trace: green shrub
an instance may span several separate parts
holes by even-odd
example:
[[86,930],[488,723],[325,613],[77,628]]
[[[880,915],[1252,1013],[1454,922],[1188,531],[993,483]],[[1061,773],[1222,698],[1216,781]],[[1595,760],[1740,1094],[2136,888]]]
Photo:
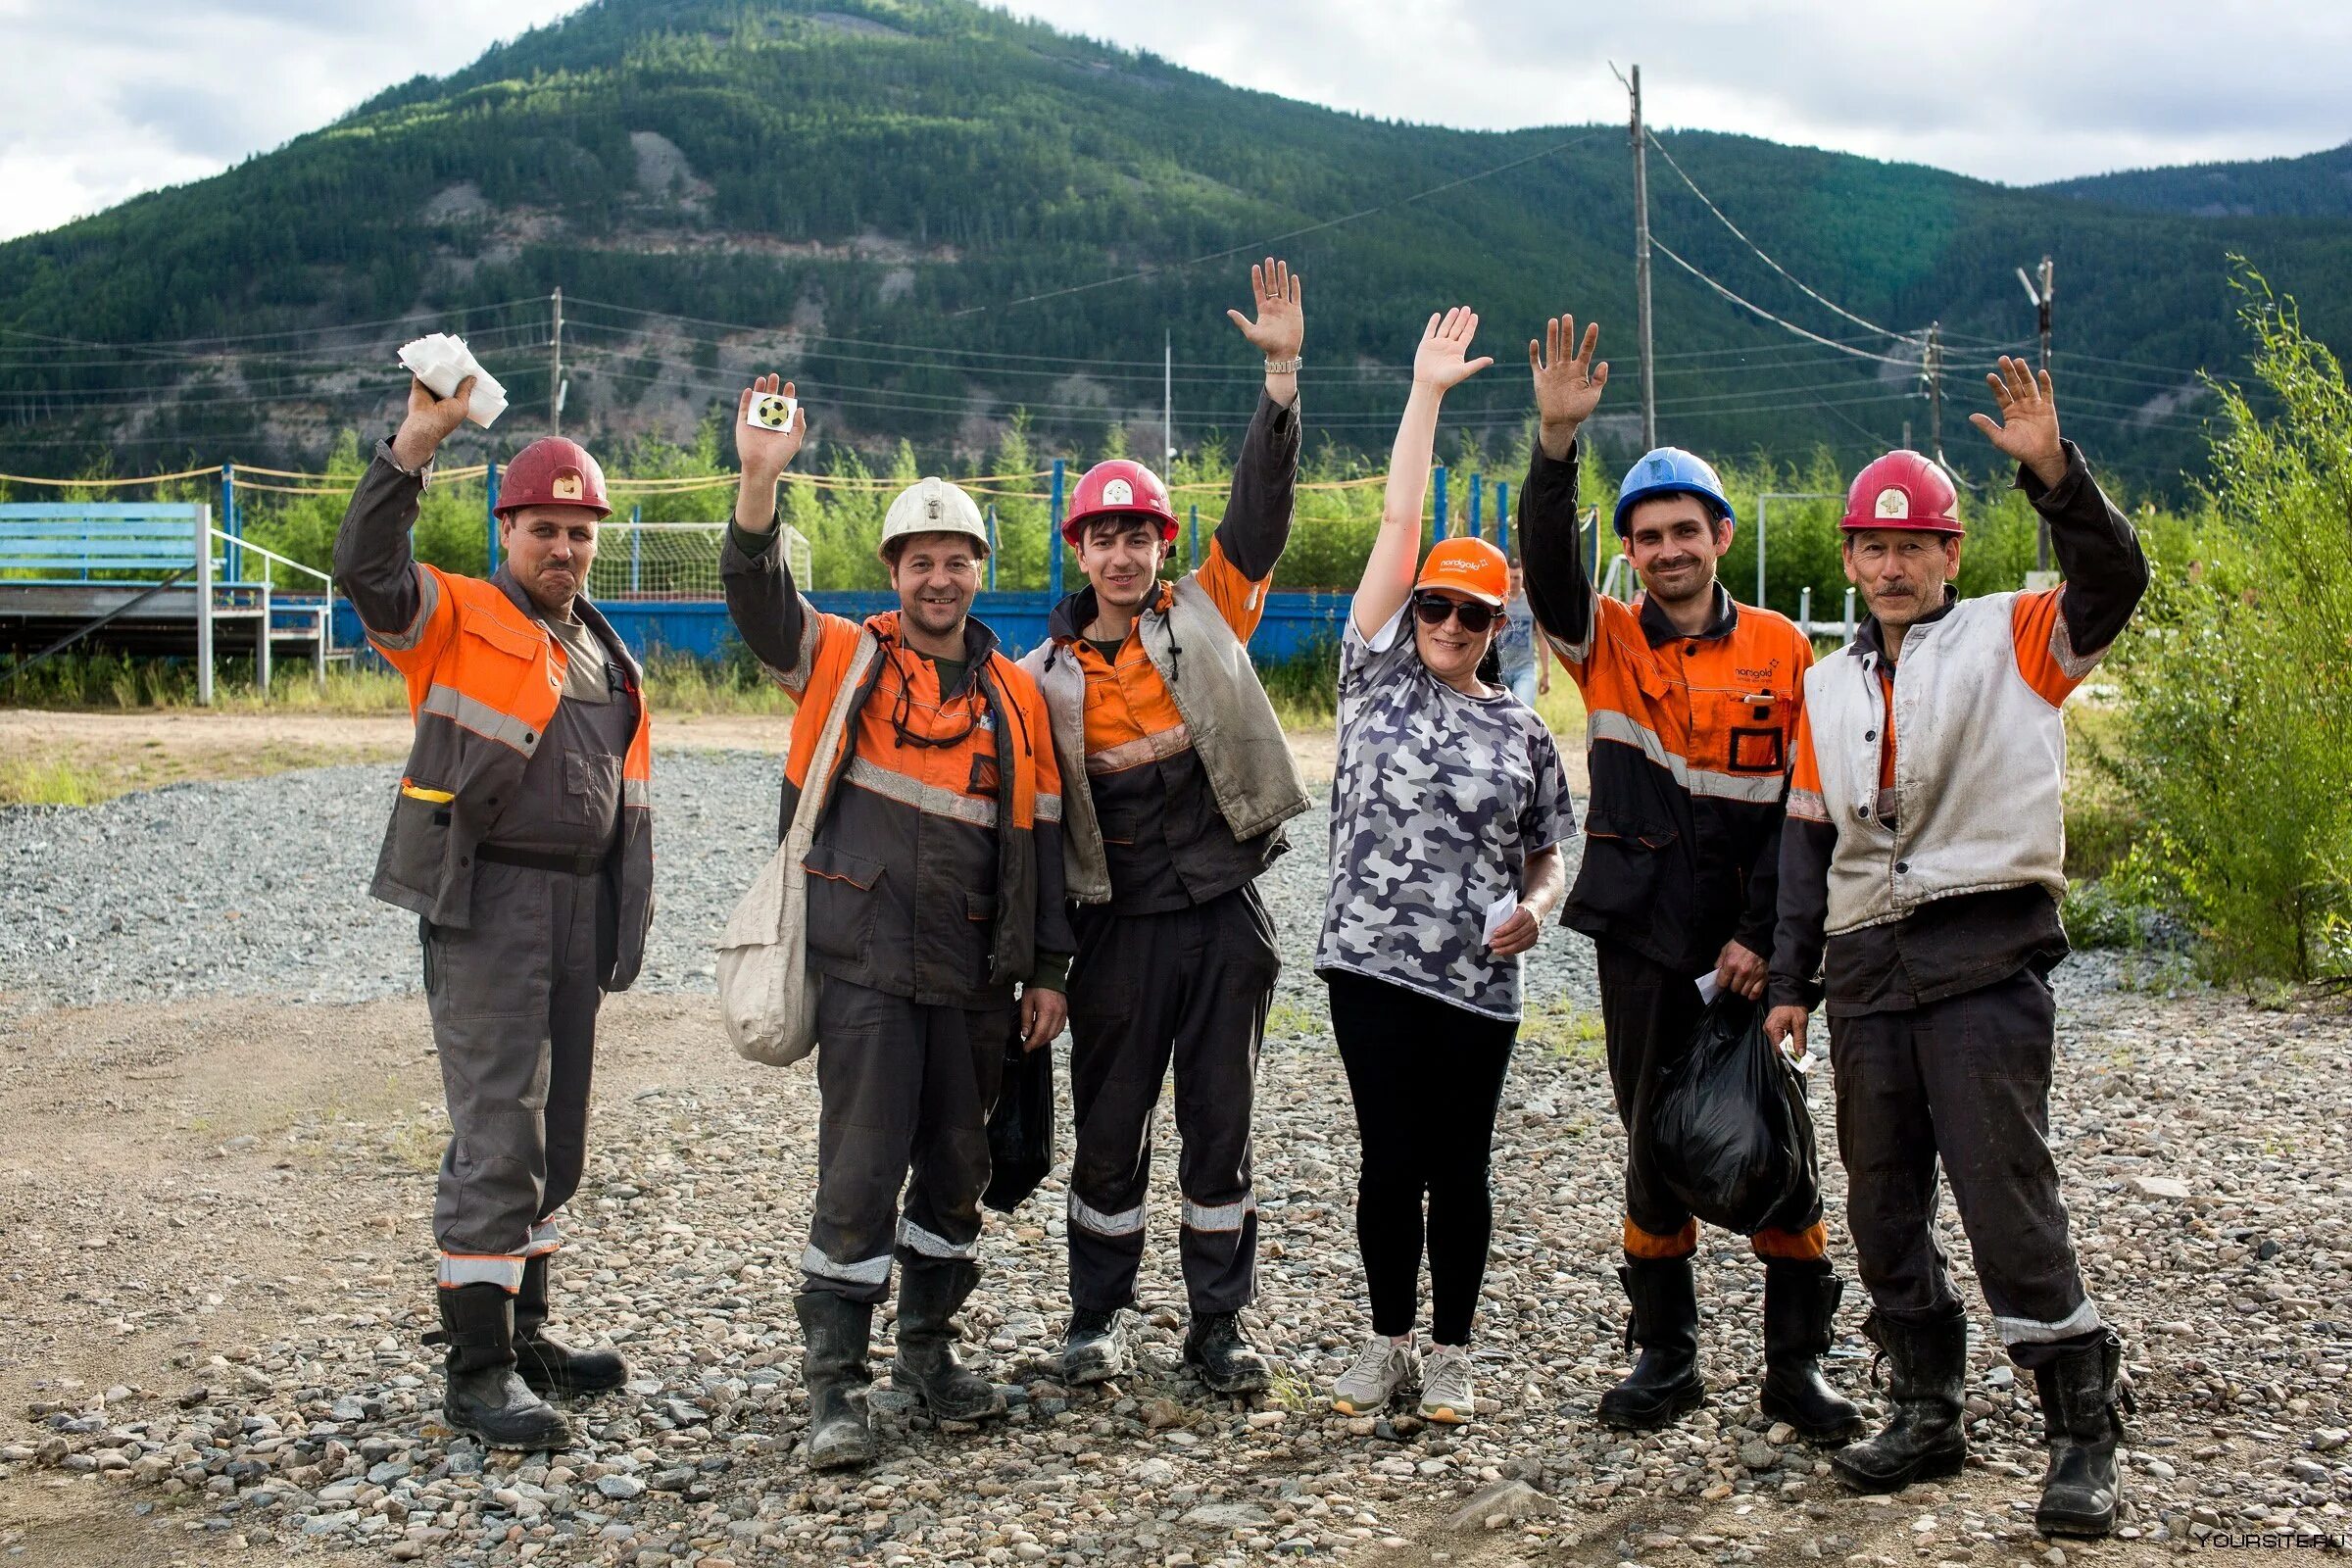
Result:
[[2352,797],[2344,757],[2352,722],[2352,397],[2335,357],[2302,330],[2296,309],[2246,269],[2241,318],[2256,344],[2253,370],[2278,412],[2259,416],[2240,388],[2222,386],[2210,520],[2198,530],[2150,530],[2156,577],[2133,632],[2119,644],[2113,669],[2128,698],[2123,738],[2106,762],[2143,827],[2122,869],[2161,896],[2201,938],[2200,960],[2211,977],[2230,983],[2342,977],[2352,966]]

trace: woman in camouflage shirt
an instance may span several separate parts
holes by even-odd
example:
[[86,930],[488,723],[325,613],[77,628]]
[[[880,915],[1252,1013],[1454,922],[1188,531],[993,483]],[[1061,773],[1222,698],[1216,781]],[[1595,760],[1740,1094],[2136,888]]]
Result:
[[[1363,1145],[1356,1230],[1372,1301],[1373,1333],[1333,1393],[1337,1410],[1371,1413],[1418,1382],[1421,1413],[1432,1421],[1464,1422],[1474,1413],[1467,1344],[1493,1225],[1488,1171],[1494,1119],[1520,1014],[1519,964],[1565,890],[1558,845],[1574,828],[1565,770],[1548,730],[1516,695],[1479,679],[1508,591],[1507,563],[1495,547],[1474,538],[1440,542],[1415,579],[1424,494],[1443,393],[1491,362],[1464,358],[1478,318],[1462,308],[1432,318],[1416,356],[1414,383],[1394,449],[1381,530],[1352,605],[1342,653],[1339,752],[1331,808],[1331,887],[1315,966],[1325,981]],[[1433,1346],[1425,1368],[1413,1344],[1424,1238],[1432,1266]]]

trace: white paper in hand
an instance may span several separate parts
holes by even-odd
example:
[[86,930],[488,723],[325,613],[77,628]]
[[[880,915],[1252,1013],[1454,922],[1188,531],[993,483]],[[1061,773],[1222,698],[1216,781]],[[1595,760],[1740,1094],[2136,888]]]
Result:
[[462,339],[447,333],[435,333],[408,342],[399,352],[400,363],[436,397],[448,398],[468,375],[476,379],[469,401],[467,416],[472,422],[487,429],[505,411],[509,403],[503,385],[490,375],[479,364]]
[[743,423],[750,426],[780,432],[790,431],[796,415],[797,399],[778,393],[755,393],[745,412]]
[[1491,947],[1504,926],[1509,922],[1519,906],[1519,901],[1516,893],[1507,893],[1491,903],[1485,911],[1483,941],[1486,946]]
[[1694,983],[1701,999],[1702,1004],[1711,1004],[1723,991],[1717,979],[1716,972],[1712,969],[1694,977]]

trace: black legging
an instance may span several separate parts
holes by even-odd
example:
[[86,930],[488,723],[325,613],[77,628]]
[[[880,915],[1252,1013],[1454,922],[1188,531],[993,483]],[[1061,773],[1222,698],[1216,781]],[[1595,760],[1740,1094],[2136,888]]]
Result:
[[1416,1320],[1425,1192],[1435,1342],[1466,1346],[1485,1271],[1492,1229],[1490,1152],[1501,1090],[1518,1025],[1470,1011],[1395,985],[1342,971],[1326,973],[1334,1030],[1348,1074],[1362,1145],[1356,1225],[1376,1333],[1400,1338]]

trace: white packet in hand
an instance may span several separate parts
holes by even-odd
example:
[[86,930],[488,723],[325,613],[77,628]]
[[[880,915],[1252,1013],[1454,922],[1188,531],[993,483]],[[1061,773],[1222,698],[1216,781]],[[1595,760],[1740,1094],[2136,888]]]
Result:
[[1518,896],[1514,893],[1506,893],[1489,905],[1484,914],[1483,944],[1491,947],[1504,926],[1509,922],[1519,906]]
[[462,339],[447,333],[435,333],[408,342],[399,352],[400,363],[437,397],[449,397],[469,374],[476,380],[468,404],[468,419],[486,429],[505,412],[509,402],[502,384],[482,368]]
[[1693,978],[1694,984],[1700,997],[1702,1004],[1711,1004],[1723,991],[1717,979],[1715,970],[1711,969]]

